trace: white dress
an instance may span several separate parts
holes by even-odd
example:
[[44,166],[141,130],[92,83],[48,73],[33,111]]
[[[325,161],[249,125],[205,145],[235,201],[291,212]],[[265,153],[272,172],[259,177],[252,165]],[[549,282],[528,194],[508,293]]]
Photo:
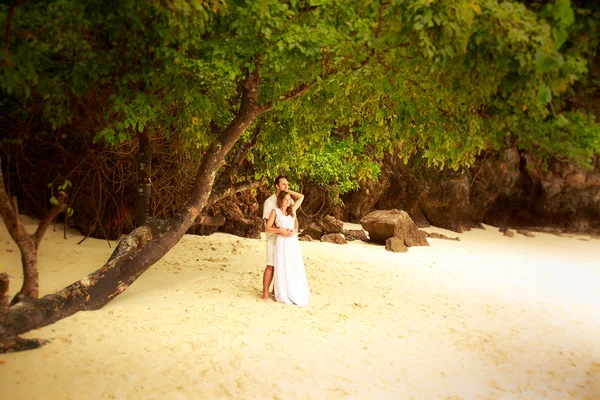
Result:
[[[277,235],[275,246],[274,273],[274,288],[276,301],[288,304],[306,305],[310,302],[311,298],[300,248],[298,236],[294,235],[290,237],[286,237],[281,235]],[[291,215],[285,216],[279,208],[275,208],[276,214],[275,223],[278,228],[287,229],[294,229],[295,219]]]

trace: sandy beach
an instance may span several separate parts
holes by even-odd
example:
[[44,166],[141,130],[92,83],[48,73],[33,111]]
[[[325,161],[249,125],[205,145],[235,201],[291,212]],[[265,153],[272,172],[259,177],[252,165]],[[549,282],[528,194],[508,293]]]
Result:
[[[429,239],[430,247],[411,247],[407,253],[390,253],[380,246],[355,241],[345,245],[314,242],[301,242],[313,303],[304,308],[259,300],[265,256],[265,242],[218,233],[207,237],[186,235],[170,253],[150,269],[122,295],[97,312],[82,312],[24,336],[51,339],[51,343],[34,351],[0,355],[1,399],[492,399],[600,399],[600,239],[581,236],[535,233],[535,237],[505,237],[494,226],[458,234],[433,227],[425,230],[460,237],[460,241]],[[39,254],[41,296],[64,286],[99,268],[112,252],[106,241],[88,238],[80,246],[81,234],[71,230],[64,240],[61,225],[45,234]],[[18,249],[0,223],[0,270],[11,274],[11,294],[19,290],[22,274]],[[32,232],[35,221],[23,217]]]

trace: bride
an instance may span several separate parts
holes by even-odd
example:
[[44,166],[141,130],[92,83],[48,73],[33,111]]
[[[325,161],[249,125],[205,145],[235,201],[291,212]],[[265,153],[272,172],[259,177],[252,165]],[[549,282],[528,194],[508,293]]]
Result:
[[266,224],[266,232],[277,234],[275,245],[274,271],[274,288],[276,301],[288,304],[307,305],[311,299],[298,239],[298,224],[295,212],[303,202],[304,195],[298,193],[297,201],[293,202],[289,192],[281,191],[277,197],[277,208],[272,211]]

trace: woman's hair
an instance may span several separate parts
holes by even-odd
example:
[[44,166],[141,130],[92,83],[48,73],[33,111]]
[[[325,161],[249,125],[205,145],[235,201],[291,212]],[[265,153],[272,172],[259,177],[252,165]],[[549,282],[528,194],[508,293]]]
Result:
[[[285,197],[290,194],[286,191],[281,191],[277,197],[277,203],[278,207],[282,207],[281,206]],[[293,217],[295,217],[295,215],[292,207],[291,205],[287,207],[287,213]]]

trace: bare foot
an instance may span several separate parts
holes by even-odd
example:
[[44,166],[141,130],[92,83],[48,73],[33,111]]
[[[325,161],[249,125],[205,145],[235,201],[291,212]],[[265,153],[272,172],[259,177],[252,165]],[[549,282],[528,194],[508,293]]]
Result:
[[267,294],[263,293],[261,297],[261,298],[263,301],[271,299],[270,298],[270,297],[268,293]]

